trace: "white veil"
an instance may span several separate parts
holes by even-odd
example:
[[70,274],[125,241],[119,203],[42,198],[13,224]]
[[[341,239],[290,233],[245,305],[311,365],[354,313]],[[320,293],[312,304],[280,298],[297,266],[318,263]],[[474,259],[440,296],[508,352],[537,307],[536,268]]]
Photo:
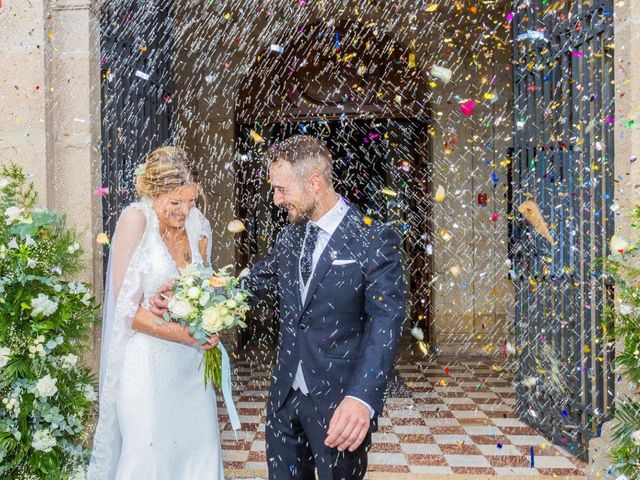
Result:
[[99,400],[100,415],[94,438],[92,455],[88,474],[89,480],[109,480],[115,477],[121,446],[121,439],[116,410],[116,398],[119,378],[126,341],[133,332],[131,328],[132,322],[143,295],[142,282],[144,265],[140,261],[140,249],[148,232],[150,224],[147,209],[151,207],[143,202],[137,202],[127,207],[121,214],[111,243],[105,288],[101,345]]

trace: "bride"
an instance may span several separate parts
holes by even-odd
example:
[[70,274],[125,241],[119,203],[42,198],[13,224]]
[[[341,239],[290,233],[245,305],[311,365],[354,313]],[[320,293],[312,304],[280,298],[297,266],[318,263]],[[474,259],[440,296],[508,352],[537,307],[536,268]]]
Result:
[[161,323],[148,309],[149,301],[162,285],[178,277],[179,269],[192,262],[210,262],[211,236],[210,224],[194,205],[199,194],[198,175],[184,151],[177,147],[161,147],[149,155],[138,177],[136,188],[141,200],[128,206],[119,217],[111,247],[106,285],[100,372],[100,415],[95,435],[89,473],[89,480],[223,480],[223,472],[215,393],[211,385],[205,388],[201,369],[202,350],[213,348],[219,343],[216,335],[203,347],[182,327],[175,323]]

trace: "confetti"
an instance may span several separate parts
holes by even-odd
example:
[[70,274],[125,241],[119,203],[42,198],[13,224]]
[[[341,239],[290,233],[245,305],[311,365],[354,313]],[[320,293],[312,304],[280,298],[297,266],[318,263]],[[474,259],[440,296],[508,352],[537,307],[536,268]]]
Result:
[[530,200],[527,200],[518,207],[518,210],[529,223],[546,239],[552,244],[554,244],[548,227],[537,204]]
[[440,184],[437,188],[435,196],[435,201],[438,202],[443,202],[445,198],[445,190],[443,186],[441,185]]
[[436,78],[440,79],[445,85],[451,80],[452,76],[452,71],[449,69],[444,67],[433,65],[430,70],[431,75]]
[[109,238],[106,233],[99,233],[96,238],[96,243],[100,245],[108,245],[109,243]]
[[230,221],[227,227],[228,231],[232,233],[238,233],[242,232],[246,230],[244,223],[240,220],[235,219],[237,220],[234,220]]
[[476,105],[474,100],[470,100],[464,102],[460,104],[460,110],[462,114],[466,117],[468,117],[472,116]]
[[265,141],[263,137],[254,130],[251,130],[250,133],[251,137],[255,143],[264,143]]

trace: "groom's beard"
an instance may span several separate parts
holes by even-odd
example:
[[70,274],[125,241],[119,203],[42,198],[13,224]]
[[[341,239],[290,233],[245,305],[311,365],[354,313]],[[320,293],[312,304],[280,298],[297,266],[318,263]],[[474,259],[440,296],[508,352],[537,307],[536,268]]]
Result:
[[317,199],[315,199],[308,205],[300,208],[296,208],[298,213],[295,217],[288,213],[288,221],[292,224],[297,224],[295,225],[303,224],[309,221],[315,211],[317,207]]

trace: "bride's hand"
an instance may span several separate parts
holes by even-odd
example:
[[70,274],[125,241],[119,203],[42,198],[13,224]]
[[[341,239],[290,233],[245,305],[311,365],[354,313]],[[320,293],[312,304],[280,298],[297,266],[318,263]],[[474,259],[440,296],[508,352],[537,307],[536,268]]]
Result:
[[149,302],[149,309],[153,315],[162,318],[166,312],[168,314],[168,303],[170,298],[173,294],[172,290],[173,282],[162,285],[154,297],[151,298]]
[[209,338],[206,344],[199,346],[203,350],[210,350],[217,347],[217,346],[219,342],[219,338],[218,334],[212,334]]

